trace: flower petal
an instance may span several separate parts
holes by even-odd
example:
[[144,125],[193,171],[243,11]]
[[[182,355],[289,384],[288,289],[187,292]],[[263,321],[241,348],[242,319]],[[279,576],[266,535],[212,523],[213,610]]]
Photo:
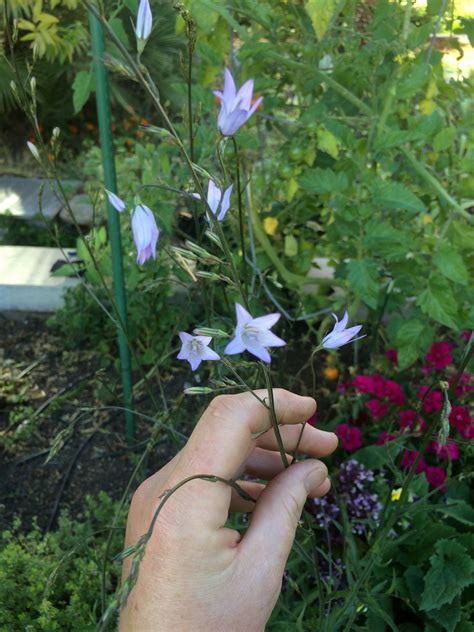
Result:
[[201,357],[196,355],[192,355],[187,358],[191,366],[191,369],[194,371],[198,368],[202,361]]
[[224,195],[222,200],[221,209],[218,216],[218,221],[222,221],[224,218],[229,208],[230,204],[230,196],[232,192],[233,186],[232,184],[225,190]]
[[261,360],[265,362],[270,363],[271,361],[271,357],[269,353],[266,348],[258,344],[251,344],[246,346],[247,351]]
[[236,94],[236,88],[234,80],[232,75],[229,69],[225,67],[224,74],[224,81],[223,100],[230,105],[235,98]]
[[251,106],[252,97],[253,95],[254,83],[253,79],[249,79],[241,86],[235,98],[234,104],[232,109],[243,109],[248,112]]
[[348,314],[347,310],[346,310],[343,317],[341,321],[337,322],[335,326],[334,327],[334,331],[339,332],[343,331],[345,329],[348,322]]
[[241,353],[247,348],[241,339],[240,336],[236,336],[235,338],[228,343],[224,351],[225,355],[232,355],[236,354]]
[[272,331],[265,330],[259,334],[258,338],[259,342],[266,347],[278,347],[285,346],[286,342],[271,332]]
[[186,332],[182,331],[183,332],[179,332],[179,337],[182,343],[188,342],[188,341],[192,340],[193,336],[190,334]]
[[275,325],[281,317],[281,313],[272,313],[267,315],[266,315],[253,319],[253,324],[258,327],[263,327],[261,328],[269,329]]
[[213,350],[207,347],[205,347],[202,352],[201,356],[203,360],[209,360],[211,361],[220,360],[220,356]]
[[251,315],[250,314],[243,306],[236,302],[235,306],[237,322],[237,324],[239,328],[253,320]]

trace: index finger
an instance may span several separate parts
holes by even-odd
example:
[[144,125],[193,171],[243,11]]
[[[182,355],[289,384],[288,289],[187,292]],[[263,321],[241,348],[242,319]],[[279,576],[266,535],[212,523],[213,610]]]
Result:
[[[269,410],[250,393],[243,393],[235,395],[223,395],[214,399],[201,418],[181,454],[167,486],[171,487],[187,477],[198,474],[215,475],[225,479],[231,479],[236,477],[242,465],[249,457],[256,444],[256,437],[271,427]],[[201,481],[194,481],[182,488],[182,501],[186,503],[186,511],[196,510],[200,520],[209,520],[210,525],[221,526],[225,523],[229,506],[231,489],[223,483],[212,483]],[[314,414],[317,405],[313,398],[301,396],[282,389],[273,389],[273,397],[278,424],[301,424]],[[268,390],[258,390],[254,393],[261,399],[268,398]]]

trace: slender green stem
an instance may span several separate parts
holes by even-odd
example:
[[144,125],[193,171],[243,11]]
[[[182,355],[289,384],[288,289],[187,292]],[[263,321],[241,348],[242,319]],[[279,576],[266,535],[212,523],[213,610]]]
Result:
[[270,369],[265,363],[261,363],[265,378],[269,401],[269,406],[270,418],[277,442],[282,462],[285,468],[289,468],[289,463],[287,457],[283,441],[281,435],[275,409],[273,394],[273,390]]
[[236,165],[237,189],[238,208],[239,220],[239,227],[242,256],[243,286],[245,292],[247,293],[247,269],[245,245],[244,222],[244,215],[242,201],[241,181],[240,174],[240,157],[237,143],[234,136],[232,136],[232,140],[234,149]]

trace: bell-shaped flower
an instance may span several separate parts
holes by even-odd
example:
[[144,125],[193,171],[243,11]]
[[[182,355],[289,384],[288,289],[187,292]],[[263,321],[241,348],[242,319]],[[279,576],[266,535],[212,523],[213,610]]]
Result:
[[[232,184],[222,193],[213,180],[209,180],[207,195],[207,203],[215,216],[217,213],[217,220],[222,222],[230,206],[230,196],[232,192],[233,186]],[[193,196],[197,199],[201,199],[201,196],[197,193],[193,193]],[[208,214],[207,215],[208,221],[210,221]]]
[[108,199],[111,205],[119,212],[123,212],[123,211],[126,207],[126,205],[124,201],[118,196],[114,193],[105,189]]
[[345,329],[348,322],[348,312],[346,311],[341,321],[339,321],[336,315],[332,314],[336,321],[333,330],[323,338],[321,345],[323,348],[330,349],[338,348],[350,342],[363,338],[364,336],[355,337],[361,329],[363,325],[358,325]]
[[151,257],[156,260],[156,245],[159,235],[159,230],[156,223],[155,218],[151,210],[146,206],[142,204],[135,207],[131,222],[134,239],[137,250],[137,262],[140,266]]
[[137,17],[136,28],[135,26],[136,37],[140,40],[147,40],[150,35],[152,27],[152,15],[149,0],[140,0],[140,2]]
[[212,339],[212,336],[193,336],[185,332],[180,332],[179,335],[182,345],[181,349],[176,359],[186,360],[190,363],[192,371],[195,371],[203,360],[218,360],[220,359],[219,355],[208,346]]
[[220,100],[221,108],[218,118],[218,128],[223,136],[233,136],[238,130],[250,118],[260,105],[264,98],[260,97],[253,101],[253,97],[254,81],[251,79],[246,81],[237,92],[234,80],[230,71],[226,67],[224,72],[225,78],[223,91],[213,91],[214,95]]
[[224,352],[228,355],[238,354],[246,350],[264,362],[271,363],[271,356],[266,348],[283,346],[287,343],[278,337],[270,331],[271,327],[276,324],[282,314],[274,313],[259,317],[253,318],[250,314],[244,307],[237,303],[236,308],[237,325],[234,332],[234,337],[227,345]]

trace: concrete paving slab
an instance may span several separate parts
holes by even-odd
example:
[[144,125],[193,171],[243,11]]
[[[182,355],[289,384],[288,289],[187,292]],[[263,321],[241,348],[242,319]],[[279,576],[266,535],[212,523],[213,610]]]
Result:
[[[82,226],[88,226],[93,224],[94,211],[89,196],[86,194],[77,194],[69,200],[69,205],[72,212],[77,223]],[[62,208],[59,216],[61,220],[72,225],[73,222],[67,208]]]
[[[76,278],[51,276],[51,271],[54,264],[65,259],[60,249],[52,248],[13,246],[0,246],[0,312],[53,312],[63,304],[63,295],[67,289],[76,285],[82,281]],[[76,253],[74,249],[64,249],[67,258],[70,262],[76,259]]]
[[[43,192],[41,197],[42,209],[42,213],[46,218],[51,219],[55,217],[61,209],[62,205],[61,201],[56,197],[47,180],[38,178],[26,178],[4,175],[0,177],[0,215],[4,215],[8,214],[23,219],[31,219],[37,217],[40,213],[39,203],[41,186],[44,185]],[[79,189],[81,185],[80,181],[67,180],[62,183],[68,192],[73,193]]]

